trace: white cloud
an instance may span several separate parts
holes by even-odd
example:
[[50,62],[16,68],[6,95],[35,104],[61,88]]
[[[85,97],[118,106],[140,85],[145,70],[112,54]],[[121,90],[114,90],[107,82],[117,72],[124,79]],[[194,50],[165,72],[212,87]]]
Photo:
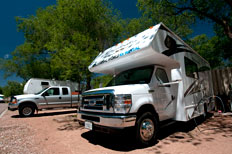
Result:
[[10,55],[9,54],[5,54],[4,57],[4,59],[8,59]]

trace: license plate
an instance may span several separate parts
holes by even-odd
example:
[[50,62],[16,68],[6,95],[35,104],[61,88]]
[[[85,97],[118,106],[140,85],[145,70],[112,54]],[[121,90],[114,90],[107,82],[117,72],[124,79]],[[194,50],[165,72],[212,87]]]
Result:
[[85,128],[91,130],[93,129],[93,126],[92,122],[86,121],[85,124]]

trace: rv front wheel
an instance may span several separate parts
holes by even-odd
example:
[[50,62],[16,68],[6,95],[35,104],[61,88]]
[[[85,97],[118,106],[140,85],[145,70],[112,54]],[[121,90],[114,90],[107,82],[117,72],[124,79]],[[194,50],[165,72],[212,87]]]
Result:
[[155,143],[157,137],[158,127],[158,123],[155,117],[152,113],[148,112],[145,112],[139,117],[136,123],[136,137],[137,141],[140,145],[147,146],[151,145]]
[[28,117],[33,115],[35,111],[35,109],[32,105],[28,104],[29,105],[24,105],[19,108],[19,115],[21,116]]

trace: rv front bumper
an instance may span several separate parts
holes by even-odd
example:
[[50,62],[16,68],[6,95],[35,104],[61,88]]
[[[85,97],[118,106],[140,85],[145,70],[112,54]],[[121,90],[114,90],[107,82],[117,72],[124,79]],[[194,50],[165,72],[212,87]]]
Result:
[[80,123],[84,124],[87,121],[92,123],[95,128],[96,125],[96,127],[100,126],[113,128],[118,129],[123,129],[123,128],[135,126],[136,119],[136,115],[134,114],[126,115],[108,114],[100,114],[96,113],[84,112],[78,111],[77,114],[77,119]]

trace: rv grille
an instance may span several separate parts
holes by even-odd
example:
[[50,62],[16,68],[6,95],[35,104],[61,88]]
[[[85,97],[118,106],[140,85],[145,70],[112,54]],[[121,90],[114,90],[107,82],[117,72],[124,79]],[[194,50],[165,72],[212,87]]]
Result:
[[105,95],[88,96],[86,96],[82,97],[82,109],[86,110],[90,110],[105,111],[110,111],[112,107],[112,96],[108,94],[103,94]]

